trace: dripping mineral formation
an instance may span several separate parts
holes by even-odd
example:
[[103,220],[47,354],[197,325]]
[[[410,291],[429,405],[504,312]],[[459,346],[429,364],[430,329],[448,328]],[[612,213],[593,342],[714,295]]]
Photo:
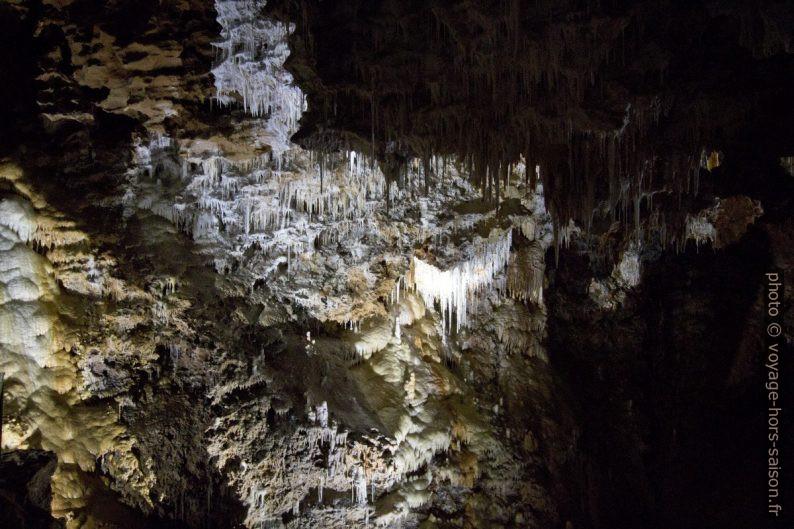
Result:
[[[794,131],[794,6],[789,2],[663,2],[243,0],[0,0],[0,97],[0,372],[3,381],[0,528],[141,529],[533,528],[544,529],[763,527],[767,502],[761,399],[765,272],[792,270]],[[784,413],[781,433],[791,440],[791,419]]]

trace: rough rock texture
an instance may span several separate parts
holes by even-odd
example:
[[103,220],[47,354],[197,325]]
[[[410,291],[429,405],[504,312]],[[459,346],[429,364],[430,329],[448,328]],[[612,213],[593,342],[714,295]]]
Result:
[[[534,193],[517,166],[508,206],[497,215],[462,176],[465,168],[451,160],[433,159],[431,168],[416,164],[402,174],[398,189],[362,153],[313,154],[288,143],[290,113],[295,111],[281,52],[261,53],[285,44],[283,27],[260,23],[246,3],[218,5],[219,24],[203,18],[201,6],[175,3],[141,18],[139,30],[150,36],[140,42],[117,25],[125,5],[97,7],[77,2],[64,6],[4,6],[17,28],[58,23],[67,29],[55,44],[77,50],[53,66],[48,46],[32,45],[39,80],[30,96],[39,107],[84,106],[54,127],[48,112],[17,117],[22,132],[3,171],[10,242],[20,255],[3,254],[32,270],[28,281],[38,285],[39,297],[11,296],[39,311],[47,303],[50,326],[55,337],[42,344],[20,342],[7,360],[13,388],[8,442],[16,446],[46,446],[59,454],[52,509],[71,526],[119,524],[125,504],[142,514],[130,516],[130,526],[153,514],[197,527],[281,525],[342,527],[368,519],[386,526],[436,519],[446,523],[557,523],[562,516],[540,483],[550,480],[543,459],[558,460],[541,441],[563,435],[573,426],[541,403],[554,384],[543,353],[542,269],[552,232],[539,189]],[[413,248],[422,248],[415,258],[441,270],[466,269],[458,296],[472,297],[471,307],[444,317],[469,321],[454,332],[414,289]],[[41,401],[20,373],[46,380],[55,365],[60,369],[52,400]],[[189,53],[201,58],[211,52],[206,32],[220,27],[217,62],[186,61]],[[174,33],[159,21],[173,10],[195,20]],[[239,108],[234,105],[235,82],[270,80],[252,87]],[[227,65],[239,56],[261,58],[236,71]],[[170,97],[155,89],[161,76],[172,76]],[[478,266],[497,252],[502,264],[482,273]],[[89,12],[97,17],[90,31],[77,29]],[[546,380],[538,388],[523,387],[519,381],[536,377]],[[51,90],[52,69],[68,89]],[[33,403],[52,420],[35,419],[29,412]],[[422,192],[431,170],[435,186],[431,195]],[[20,366],[38,359],[41,373]],[[69,396],[64,409],[58,408],[56,394]],[[5,328],[19,331],[25,324],[14,321]],[[513,264],[511,245],[522,252]],[[213,71],[217,93],[207,81]],[[100,83],[111,91],[92,92]]]
[[749,468],[731,466],[751,449],[749,396],[761,381],[758,361],[761,273],[771,265],[791,271],[792,183],[790,6],[776,1],[745,8],[714,2],[581,5],[540,2],[332,2],[15,0],[0,2],[0,65],[16,82],[2,83],[0,153],[0,367],[6,375],[3,448],[48,450],[55,454],[49,510],[69,528],[187,527],[191,528],[496,527],[754,527]]
[[22,529],[35,528],[57,528],[63,526],[51,517],[49,504],[51,497],[50,482],[55,466],[55,455],[40,451],[13,451],[4,453],[0,458],[0,519],[4,526]]

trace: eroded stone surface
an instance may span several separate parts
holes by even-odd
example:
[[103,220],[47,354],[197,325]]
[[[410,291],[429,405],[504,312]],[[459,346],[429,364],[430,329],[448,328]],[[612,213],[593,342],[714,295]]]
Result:
[[[671,527],[678,516],[697,517],[671,494],[686,485],[675,450],[681,435],[707,417],[723,417],[719,397],[733,403],[758,377],[752,358],[760,336],[748,323],[760,313],[755,276],[766,264],[791,269],[791,185],[784,134],[752,154],[720,144],[701,149],[706,132],[732,127],[740,108],[713,97],[674,109],[670,93],[648,95],[642,73],[676,72],[674,37],[649,34],[640,51],[628,53],[633,82],[615,74],[615,46],[642,13],[591,14],[567,21],[559,7],[537,22],[554,40],[516,44],[531,53],[528,84],[561,94],[545,108],[506,95],[497,119],[526,110],[536,125],[530,151],[514,146],[510,127],[471,128],[455,88],[430,84],[430,102],[410,109],[411,128],[399,125],[385,94],[404,95],[411,76],[389,77],[418,54],[441,77],[450,66],[411,32],[424,30],[408,19],[376,12],[369,22],[389,36],[386,56],[356,47],[351,54],[379,72],[375,94],[384,122],[370,120],[372,94],[359,77],[329,79],[323,68],[345,60],[347,49],[314,71],[300,40],[318,26],[266,19],[260,1],[74,2],[2,2],[2,24],[24,55],[3,58],[24,89],[9,86],[0,175],[0,316],[6,391],[4,447],[51,449],[56,458],[49,509],[69,527],[461,527],[634,527],[650,513]],[[514,29],[486,42],[504,19],[474,3],[437,15],[463,49],[448,49],[462,76],[476,80],[511,67],[509,54],[466,58],[468,46],[501,46]],[[762,79],[788,60],[785,26],[764,15],[764,31],[736,44],[733,33],[718,38],[750,53],[731,65],[755,64]],[[716,153],[692,179],[667,176],[696,152]],[[664,81],[661,87],[722,83],[719,68]],[[601,40],[578,64],[563,67],[588,38],[586,28],[598,29]],[[478,132],[493,156],[475,156],[458,142]],[[705,30],[738,14],[712,7]],[[698,429],[684,462],[714,437]],[[437,150],[424,140],[457,119]],[[605,79],[603,97],[586,87],[586,74]],[[708,416],[692,410],[686,391],[702,396]],[[656,150],[690,127],[700,135]],[[741,486],[726,478],[727,493],[740,506]],[[488,83],[473,85],[473,98],[493,97]],[[466,110],[475,118],[501,101]],[[709,296],[731,285],[725,304]],[[328,93],[346,93],[333,104],[320,104]],[[349,2],[309,9],[345,10]],[[469,33],[480,14],[483,33]],[[734,439],[731,425],[714,429]],[[727,528],[732,514],[716,514]],[[293,61],[286,64],[290,31]]]

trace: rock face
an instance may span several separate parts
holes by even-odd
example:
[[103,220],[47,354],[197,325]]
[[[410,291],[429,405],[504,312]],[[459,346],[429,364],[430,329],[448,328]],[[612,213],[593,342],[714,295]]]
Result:
[[5,527],[11,527],[23,529],[32,528],[55,528],[63,526],[53,519],[49,511],[51,498],[50,481],[56,462],[55,455],[40,451],[14,451],[4,453],[0,458],[0,506],[0,519]]
[[[762,273],[769,267],[791,270],[792,135],[786,126],[791,73],[790,6],[774,2],[747,9],[713,3],[582,6],[555,2],[263,2],[251,0],[113,2],[8,0],[0,3],[0,65],[16,82],[2,84],[0,159],[0,369],[5,373],[3,449],[54,453],[29,502],[27,474],[5,485],[13,523],[54,523],[73,528],[572,527],[655,527],[756,526],[748,475],[763,462],[732,470],[751,450],[752,388],[758,386]],[[705,468],[701,478],[687,472],[697,462]]]

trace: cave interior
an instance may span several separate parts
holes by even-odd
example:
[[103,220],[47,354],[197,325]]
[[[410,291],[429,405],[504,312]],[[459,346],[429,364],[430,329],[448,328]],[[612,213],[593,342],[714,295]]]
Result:
[[794,508],[783,462],[794,450],[786,384],[791,378],[790,276],[794,262],[794,3],[787,0],[0,0],[0,273],[0,527],[11,529],[329,529],[350,527],[503,529],[752,529],[781,526]]

